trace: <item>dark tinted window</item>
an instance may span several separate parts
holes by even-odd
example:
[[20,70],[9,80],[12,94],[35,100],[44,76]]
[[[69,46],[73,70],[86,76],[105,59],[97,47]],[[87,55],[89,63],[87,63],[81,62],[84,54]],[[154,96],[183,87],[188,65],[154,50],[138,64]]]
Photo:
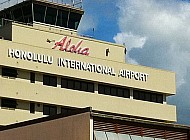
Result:
[[68,108],[62,107],[61,110],[62,115],[63,114],[67,114],[71,113],[74,109],[72,108]]
[[1,100],[1,107],[14,108],[16,108],[17,104],[17,103],[15,99],[3,98]]
[[106,95],[110,95],[111,93],[111,88],[108,86],[103,87],[105,88],[105,93]]
[[94,84],[92,83],[88,83],[88,91],[90,92],[94,92]]
[[163,95],[160,94],[160,96],[158,93],[157,98],[157,103],[163,103]]
[[59,10],[58,14],[57,21],[56,25],[59,26],[63,27],[67,27],[68,13],[69,12],[65,11]]
[[45,20],[46,18],[45,23],[53,25],[57,24],[54,22],[56,22],[57,10],[54,8],[48,7],[46,12],[46,16]]
[[45,6],[37,5],[34,4],[34,19],[35,21],[44,23],[44,19],[46,7]]
[[14,20],[22,22],[24,22],[24,18],[23,13],[21,8],[19,8],[15,9],[12,13],[13,13]]
[[81,89],[81,85],[79,81],[75,81],[75,85],[74,89],[76,90],[80,90]]
[[68,27],[72,29],[77,29],[82,15],[81,14],[73,13],[71,11],[69,18],[69,22]]
[[24,22],[27,23],[32,23],[32,6],[30,5],[25,5],[27,6],[23,6],[22,9],[24,16]]
[[45,85],[57,87],[57,77],[56,76],[44,75],[43,76],[43,85]]
[[98,85],[98,93],[103,94],[105,94],[105,90],[104,85]]
[[154,93],[143,91],[137,90],[133,90],[133,97],[134,99],[146,101],[158,103],[163,103],[163,95],[161,94]]
[[94,92],[94,83],[84,81],[75,79],[63,78],[61,80],[61,86],[62,88],[66,88],[70,89],[83,91],[90,92]]
[[114,86],[115,85],[109,85],[99,84],[98,87],[98,92],[99,94],[103,94],[108,95],[121,97],[128,98],[130,97],[130,90],[126,88]]
[[30,81],[31,83],[35,83],[35,73],[31,72],[30,75]]
[[88,91],[88,87],[86,82],[82,82],[81,85],[81,90],[84,91]]
[[35,103],[30,103],[30,113],[35,113]]
[[4,67],[2,69],[2,76],[16,77],[14,78],[16,78],[18,74],[16,69],[12,68]]
[[122,89],[118,89],[118,95],[119,97],[123,97],[124,96],[123,91]]
[[125,98],[130,98],[130,90],[128,89],[123,89],[123,93]]
[[67,80],[62,78],[61,81],[61,87],[63,88],[67,88],[68,86],[67,87],[68,83],[67,85],[68,81]]
[[74,81],[70,79],[69,79],[67,83],[68,83],[68,88],[70,89],[74,89]]
[[47,105],[43,105],[43,115],[53,115],[57,114],[57,107],[55,106]]

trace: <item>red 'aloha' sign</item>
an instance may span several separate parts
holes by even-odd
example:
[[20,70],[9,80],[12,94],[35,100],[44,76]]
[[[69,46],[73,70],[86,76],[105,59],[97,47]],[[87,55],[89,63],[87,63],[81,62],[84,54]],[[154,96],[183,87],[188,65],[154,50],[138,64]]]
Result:
[[66,37],[68,36],[65,37],[59,41],[57,42],[55,42],[55,44],[52,49],[60,48],[58,49],[61,51],[62,51],[74,53],[85,55],[87,55],[88,57],[89,53],[89,48],[82,48],[81,45],[83,41],[84,40],[80,40],[76,45],[74,44],[72,44],[72,40],[68,38]]

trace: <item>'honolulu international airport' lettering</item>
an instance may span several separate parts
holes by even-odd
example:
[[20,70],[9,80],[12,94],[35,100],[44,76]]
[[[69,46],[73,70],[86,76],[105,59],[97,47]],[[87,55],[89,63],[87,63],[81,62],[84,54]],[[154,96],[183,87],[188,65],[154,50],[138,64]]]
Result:
[[25,60],[32,61],[40,63],[51,64],[53,63],[53,56],[50,56],[42,54],[38,54],[30,52],[22,51],[23,50],[11,49],[9,47],[8,52],[8,56],[14,58],[21,59]]
[[140,81],[145,81],[146,82],[148,78],[148,74],[140,72],[133,72],[135,71],[121,69],[118,76],[120,77],[120,76],[124,78],[130,79],[134,79]]
[[114,76],[116,75],[114,71],[114,68],[106,66],[100,65],[89,63],[79,61],[73,60],[68,59],[58,58],[58,66],[63,67],[71,68],[74,69],[87,71],[92,72],[104,74]]
[[[90,63],[86,62],[82,62],[77,60],[73,60],[64,58],[57,58],[57,66],[66,68],[78,70],[101,74],[113,76],[117,76],[113,67]],[[32,52],[15,49],[10,49],[9,47],[8,52],[8,57],[25,60],[33,62],[42,63],[51,65],[54,61],[53,56],[46,55],[42,54],[34,53]],[[118,75],[118,77],[140,81],[147,82],[148,78],[149,75],[145,73],[141,72],[138,72],[130,70],[124,69],[120,69]]]

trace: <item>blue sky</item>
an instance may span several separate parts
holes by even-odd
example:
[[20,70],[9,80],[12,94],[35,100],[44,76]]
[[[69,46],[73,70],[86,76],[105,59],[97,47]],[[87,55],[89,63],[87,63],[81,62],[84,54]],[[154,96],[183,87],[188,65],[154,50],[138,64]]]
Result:
[[[83,0],[83,9],[86,10],[79,28],[79,33],[92,36],[97,39],[126,45],[128,50],[126,58],[127,62],[161,69],[170,70],[176,72],[176,82],[177,92],[175,96],[167,98],[168,104],[173,104],[177,106],[178,123],[190,125],[190,51],[190,3],[186,0]],[[94,33],[92,32],[94,27]]]

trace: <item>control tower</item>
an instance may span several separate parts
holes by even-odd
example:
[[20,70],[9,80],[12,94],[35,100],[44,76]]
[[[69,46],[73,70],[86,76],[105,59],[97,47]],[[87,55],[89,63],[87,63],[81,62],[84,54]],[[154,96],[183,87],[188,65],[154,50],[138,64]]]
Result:
[[[1,3],[0,4],[1,7],[4,7],[4,9],[0,11],[0,17],[2,20],[1,24],[3,24],[3,25],[7,23],[7,21],[14,21],[23,23],[31,25],[34,23],[43,23],[56,26],[77,30],[79,24],[82,16],[84,12],[81,8],[82,8],[82,0],[69,0],[71,1],[65,0],[61,0],[61,2],[58,1],[60,0],[56,0],[56,3],[54,2],[55,0],[15,0],[8,0]],[[13,4],[15,6],[10,6]]]

